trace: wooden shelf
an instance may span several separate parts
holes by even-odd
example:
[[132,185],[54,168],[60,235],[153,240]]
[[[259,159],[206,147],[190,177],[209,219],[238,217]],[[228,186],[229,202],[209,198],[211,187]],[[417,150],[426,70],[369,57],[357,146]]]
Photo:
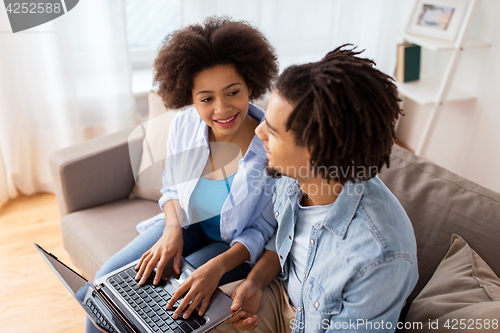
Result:
[[[403,38],[409,42],[410,42],[421,46],[432,51],[451,50],[455,49],[456,47],[455,43],[453,42],[443,40],[424,37],[405,33]],[[491,47],[491,44],[480,39],[476,38],[470,38],[465,45],[465,49],[484,48]]]
[[[395,81],[400,94],[413,100],[422,105],[428,105],[436,103],[439,86],[440,82],[424,78],[417,81],[405,83]],[[476,97],[472,94],[452,86],[449,91],[445,101],[470,101],[475,99]]]

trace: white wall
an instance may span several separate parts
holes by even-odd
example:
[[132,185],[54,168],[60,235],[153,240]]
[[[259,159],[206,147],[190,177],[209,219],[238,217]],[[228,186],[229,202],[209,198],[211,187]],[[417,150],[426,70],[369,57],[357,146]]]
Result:
[[[454,80],[454,85],[477,95],[477,100],[473,102],[447,102],[444,106],[424,157],[449,170],[493,190],[500,191],[500,52],[500,0],[483,0],[473,31],[472,36],[479,37],[491,43],[491,48],[465,51]],[[430,109],[407,100],[404,107],[406,116],[402,118],[398,131],[399,139],[415,150]],[[422,72],[429,71],[435,69],[439,72],[444,67],[448,54],[438,54],[425,50],[422,54]]]

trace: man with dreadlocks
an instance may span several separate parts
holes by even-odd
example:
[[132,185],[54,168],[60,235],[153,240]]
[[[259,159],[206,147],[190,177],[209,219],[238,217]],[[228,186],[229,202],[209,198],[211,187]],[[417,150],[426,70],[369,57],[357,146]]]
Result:
[[[234,327],[265,332],[307,332],[360,331],[393,332],[397,329],[399,315],[418,278],[417,268],[416,243],[411,223],[399,202],[377,176],[377,172],[385,165],[389,166],[390,153],[395,137],[394,124],[400,113],[396,88],[391,78],[374,68],[374,62],[361,57],[356,49],[343,46],[327,54],[321,61],[287,68],[279,78],[270,100],[265,119],[255,130],[267,152],[269,174],[278,178],[273,200],[278,227],[275,237],[266,245],[267,250],[244,281],[233,293],[233,309],[243,308],[235,317]],[[234,329],[229,324],[220,329],[227,331]]]

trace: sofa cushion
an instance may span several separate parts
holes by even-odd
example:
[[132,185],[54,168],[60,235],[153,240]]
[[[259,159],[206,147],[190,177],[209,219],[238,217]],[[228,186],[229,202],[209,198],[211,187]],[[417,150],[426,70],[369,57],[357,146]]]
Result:
[[[406,318],[407,322],[423,324],[423,329],[438,332],[448,332],[455,325],[456,329],[470,328],[474,332],[486,332],[497,331],[499,327],[500,301],[500,280],[486,263],[467,243],[462,237],[454,234],[451,239],[451,245],[450,249],[425,287],[413,302]],[[405,332],[417,332],[422,329],[415,328]]]
[[409,298],[408,305],[423,288],[429,280],[449,248],[449,240],[453,233],[461,235],[490,266],[496,274],[500,274],[500,227],[500,194],[478,185],[411,153],[395,145],[391,155],[390,168],[381,170],[380,177],[398,199],[406,211],[413,225],[417,242],[417,251],[419,270],[419,280],[417,284]]
[[[144,139],[140,165],[136,177],[136,183],[133,188],[129,198],[138,198],[156,201],[160,199],[161,195],[160,191],[162,184],[163,161],[166,156],[166,144],[170,125],[175,115],[177,110],[170,110],[166,109],[159,95],[155,91],[150,91],[148,95],[149,116],[148,121],[141,125],[139,129]],[[142,133],[143,129],[145,133]]]
[[63,217],[61,221],[64,248],[68,251],[74,264],[79,267],[87,279],[93,280],[96,272],[103,263],[127,244],[138,234],[135,228],[138,222],[158,214],[161,210],[156,202],[139,199],[124,199],[104,205],[71,213]]

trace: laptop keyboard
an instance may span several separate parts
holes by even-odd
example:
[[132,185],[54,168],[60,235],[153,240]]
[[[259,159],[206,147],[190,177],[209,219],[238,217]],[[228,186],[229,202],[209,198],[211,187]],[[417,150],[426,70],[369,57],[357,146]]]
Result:
[[199,316],[195,310],[188,319],[173,319],[172,316],[175,310],[182,300],[181,297],[170,310],[166,310],[166,305],[172,294],[175,289],[170,283],[162,286],[156,286],[152,284],[155,272],[152,272],[143,286],[140,286],[135,279],[137,273],[132,267],[125,271],[109,277],[108,281],[125,300],[154,332],[162,332],[189,333],[202,326],[206,323],[205,318]]
[[103,328],[109,332],[113,333],[117,333],[102,314],[98,308],[90,298],[86,300],[86,304],[90,310],[93,314],[93,318],[96,323]]

